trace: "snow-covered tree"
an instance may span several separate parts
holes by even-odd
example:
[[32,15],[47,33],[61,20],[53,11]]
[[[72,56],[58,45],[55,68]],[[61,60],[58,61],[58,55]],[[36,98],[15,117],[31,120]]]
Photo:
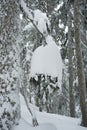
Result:
[[39,108],[42,110],[43,108],[46,109],[47,112],[51,112],[52,110],[52,105],[53,101],[52,97],[53,97],[55,92],[59,93],[58,92],[57,90],[60,88],[61,90],[62,80],[62,71],[63,65],[61,57],[59,48],[58,47],[51,36],[48,35],[46,39],[47,45],[43,46],[43,45],[37,48],[34,53],[32,58],[31,65],[30,81],[32,85],[32,88],[34,85],[35,89],[34,87],[36,95],[35,99],[36,98],[37,98],[36,101],[36,105],[42,108]]
[[[53,37],[53,33],[52,30],[54,30],[58,31],[59,32],[54,34],[59,37],[60,34],[60,39],[63,39],[65,36],[62,38],[63,34],[62,33],[58,33],[61,31],[60,30],[64,31],[63,25],[62,27],[63,23],[60,23],[60,26],[58,26],[59,22],[59,17],[61,17],[61,15],[56,16],[57,19],[58,16],[57,22],[56,20],[57,24],[55,24],[55,19],[54,14],[60,14],[60,9],[62,12],[63,7],[63,5],[65,10],[65,6],[63,2],[61,2],[61,1],[56,4],[57,1],[55,1],[55,5],[54,2],[50,0],[50,3],[46,1],[44,2],[48,4],[46,5],[49,6],[49,8],[45,8],[47,9],[43,11],[43,10],[45,5],[44,4],[42,9],[40,7],[42,2],[38,2],[40,3],[36,2],[38,3],[38,7],[36,7],[37,5],[33,3],[36,1],[32,2],[34,1],[28,2],[27,0],[28,4],[26,5],[30,8],[25,9],[22,2],[22,7],[25,13],[28,17],[28,19],[27,18],[26,16],[27,21],[28,20],[29,24],[29,25],[25,27],[24,36],[25,34],[24,42],[25,44],[25,41],[29,42],[28,46],[29,44],[29,47],[31,43],[32,46],[34,51],[38,46],[45,44],[44,45],[46,44],[45,36],[49,34],[49,32]],[[56,107],[55,110],[56,109],[56,113],[58,112],[58,108],[59,104],[64,104],[59,102],[57,98],[54,97],[55,100],[56,98],[56,101],[54,101],[59,103],[58,106],[55,105]],[[66,98],[66,93],[64,96],[64,93],[62,94],[63,98],[67,101],[66,102],[69,100],[67,99]],[[26,12],[30,10],[32,12],[33,16],[31,18],[31,15]],[[55,6],[51,8],[53,9],[49,12],[50,8],[49,4],[50,5],[51,4]],[[26,31],[28,28],[29,26],[29,29],[31,24],[30,22],[32,22],[33,26],[32,25],[30,30]],[[63,112],[59,112],[62,113],[64,113],[67,115],[69,114],[66,114],[68,112],[61,111]],[[55,42],[60,45],[60,43],[63,44],[60,41],[59,42]],[[64,55],[64,58],[66,54],[65,53],[61,56],[63,57]],[[49,17],[51,23],[49,23],[48,19]],[[51,32],[52,33],[50,33],[50,29],[52,26]],[[63,43],[67,40],[66,39],[62,41],[64,42]],[[44,34],[44,29],[46,29],[45,33]],[[59,39],[55,38],[56,41],[59,41],[57,40]],[[65,16],[64,12],[62,15]],[[66,111],[69,109],[66,109],[67,107],[65,107],[66,110]],[[67,89],[64,87],[63,87],[63,89]],[[43,26],[41,23],[42,20]],[[40,8],[37,10],[36,8]],[[41,12],[39,9],[40,9],[42,10]],[[54,26],[56,25],[56,27],[52,27]],[[65,106],[67,105],[67,103],[65,103],[66,104]],[[36,9],[35,10],[35,11],[32,10]],[[64,92],[66,90],[62,91]],[[63,102],[63,101],[64,100],[60,101]],[[54,109],[54,114],[55,112],[55,111]],[[54,21],[53,23],[51,22]],[[33,87],[28,87],[31,88]],[[57,5],[58,3],[58,7]],[[56,7],[56,11],[55,9]],[[47,17],[48,14],[48,18]],[[35,19],[34,17],[35,15]],[[64,77],[63,79],[65,79]],[[64,97],[65,95],[65,99]],[[46,13],[43,13],[44,12]],[[65,81],[66,83],[66,80]]]
[[19,46],[17,40],[18,40],[19,28],[19,5],[18,1],[12,0],[3,1],[1,0],[0,3],[1,10],[0,11],[0,48],[0,129],[5,130],[11,130],[13,126],[13,125],[17,124],[20,117],[20,113],[19,96],[19,90],[20,82],[19,84],[20,75],[20,71],[19,64],[20,66],[19,53],[20,51]]
[[[28,37],[29,43],[28,45],[33,44],[34,44],[34,46],[32,45],[32,50],[34,51],[38,46],[43,45],[45,46],[47,44],[46,42],[46,38],[48,34],[49,34],[55,38],[56,43],[62,47],[61,53],[62,55],[63,60],[67,60],[64,58],[67,58],[67,49],[68,45],[67,43],[68,37],[67,33],[69,33],[66,26],[67,22],[67,9],[66,5],[68,4],[68,1],[62,1],[58,0],[58,1],[55,0],[54,2],[51,0],[49,0],[49,2],[44,0],[45,1],[33,1],[29,0],[31,1],[26,1],[27,3],[27,7],[29,7],[30,8],[26,8],[26,5],[25,7],[22,0],[22,7],[24,11],[25,17],[29,23],[30,25],[32,21],[33,26],[32,24],[31,30],[28,31],[25,37],[25,42]],[[80,106],[79,105],[79,101],[78,90],[77,85],[78,87],[76,80],[77,82],[76,66],[78,65],[76,64],[75,47],[73,43],[73,52],[72,61],[74,66],[73,70],[73,87],[74,87],[76,91],[75,90],[76,107]],[[68,93],[69,86],[68,81],[69,76],[70,75],[66,74],[66,70],[64,70],[63,84],[62,86],[63,90],[62,99],[63,97],[66,101],[67,106],[68,108],[68,98],[69,100]],[[72,23],[72,38],[74,44],[74,27],[73,22]],[[72,21],[73,21],[73,2],[75,1],[69,1],[72,7],[71,9],[72,15]],[[49,5],[53,5],[52,7]],[[67,110],[66,114],[68,112]],[[49,23],[50,20],[50,25]],[[42,25],[43,22],[43,27]],[[86,60],[86,55],[85,58]],[[49,17],[49,21],[48,19]],[[28,35],[29,33],[29,37]],[[27,48],[26,50],[28,50]],[[68,74],[68,71],[67,72]],[[65,77],[67,78],[64,78]],[[72,98],[71,99],[72,101]]]

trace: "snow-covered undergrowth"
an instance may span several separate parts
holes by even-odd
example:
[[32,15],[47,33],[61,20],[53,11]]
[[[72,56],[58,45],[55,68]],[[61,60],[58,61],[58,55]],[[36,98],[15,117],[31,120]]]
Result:
[[19,125],[14,128],[14,130],[87,130],[87,128],[83,127],[82,128],[79,124],[80,120],[75,118],[72,118],[64,116],[52,114],[48,114],[44,112],[40,112],[37,110],[39,109],[31,105],[31,108],[34,109],[36,114],[39,125],[40,126],[34,127],[32,125],[32,120],[31,116],[28,111],[23,98],[24,97],[20,96],[21,102],[21,119]]

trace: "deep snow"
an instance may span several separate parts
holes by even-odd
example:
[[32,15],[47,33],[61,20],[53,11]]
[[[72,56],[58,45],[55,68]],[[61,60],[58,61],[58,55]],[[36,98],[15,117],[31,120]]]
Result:
[[15,129],[12,130],[87,130],[87,128],[83,127],[82,127],[78,124],[80,123],[80,119],[74,118],[72,118],[64,116],[53,114],[48,114],[44,112],[40,112],[39,113],[38,108],[34,107],[36,106],[30,105],[32,109],[33,108],[35,111],[36,115],[39,125],[38,127],[33,127],[32,124],[31,116],[28,111],[23,98],[24,97],[20,96],[21,102],[21,119],[19,125],[13,128]]

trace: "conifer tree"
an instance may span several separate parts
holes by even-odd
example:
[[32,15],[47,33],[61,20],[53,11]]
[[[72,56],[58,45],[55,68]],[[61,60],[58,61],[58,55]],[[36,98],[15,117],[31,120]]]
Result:
[[18,1],[12,0],[7,0],[5,1],[1,0],[0,3],[1,10],[0,11],[0,18],[1,22],[0,27],[0,35],[1,33],[0,40],[0,129],[7,130],[11,130],[14,124],[18,124],[18,121],[20,117],[20,113],[19,96],[19,69],[18,65],[20,64],[19,57],[18,49],[17,38],[19,31],[19,26],[18,22],[19,14],[19,8]]

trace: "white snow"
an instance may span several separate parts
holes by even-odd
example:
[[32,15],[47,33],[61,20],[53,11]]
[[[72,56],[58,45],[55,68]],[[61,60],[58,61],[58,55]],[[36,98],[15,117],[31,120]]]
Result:
[[[38,29],[42,34],[47,35],[49,33],[47,32],[47,25],[48,25],[48,27],[50,27],[50,23],[45,13],[41,12],[39,9],[37,9],[34,11],[34,24],[37,26]],[[46,25],[46,24],[48,24]]]
[[64,24],[62,22],[60,18],[59,21],[59,28],[63,29],[64,28]]
[[28,16],[32,21],[33,17],[30,11],[27,7],[24,1],[25,0],[20,0],[20,4],[21,6],[24,10]]
[[65,29],[65,34],[68,33],[68,26],[66,26]]
[[37,108],[35,107],[34,107],[35,109],[37,118],[39,125],[38,127],[33,127],[31,121],[31,116],[28,111],[25,104],[23,97],[21,95],[21,117],[20,124],[18,126],[14,127],[14,129],[12,130],[87,130],[87,128],[83,127],[82,127],[79,125],[80,121],[80,119],[74,118],[72,118],[64,116],[53,114],[48,114],[44,112],[39,112]]
[[34,77],[36,73],[37,74],[42,74],[49,75],[53,77],[58,77],[58,86],[61,87],[62,77],[62,67],[63,65],[60,53],[60,49],[59,48],[56,44],[52,37],[48,35],[46,39],[46,42],[49,43],[45,46],[41,46],[37,48],[33,54],[32,60],[31,63],[31,72],[30,70],[31,74],[30,73],[31,77]]
[[46,14],[47,13],[44,13],[38,9],[37,9],[33,11],[29,10],[26,5],[24,1],[25,0],[20,0],[20,4],[24,11],[27,15],[28,17],[32,22],[35,28],[36,27],[39,31],[41,33],[46,37],[48,35],[48,31],[47,28],[50,28],[50,23],[48,18]]
[[64,2],[63,1],[59,3],[57,7],[57,8],[54,9],[57,11],[63,6]]
[[22,21],[23,17],[23,14],[20,14],[20,18]]
[[33,25],[34,24],[30,23],[24,27],[23,31],[27,31],[26,30],[30,31],[31,29],[32,27],[33,29]]

